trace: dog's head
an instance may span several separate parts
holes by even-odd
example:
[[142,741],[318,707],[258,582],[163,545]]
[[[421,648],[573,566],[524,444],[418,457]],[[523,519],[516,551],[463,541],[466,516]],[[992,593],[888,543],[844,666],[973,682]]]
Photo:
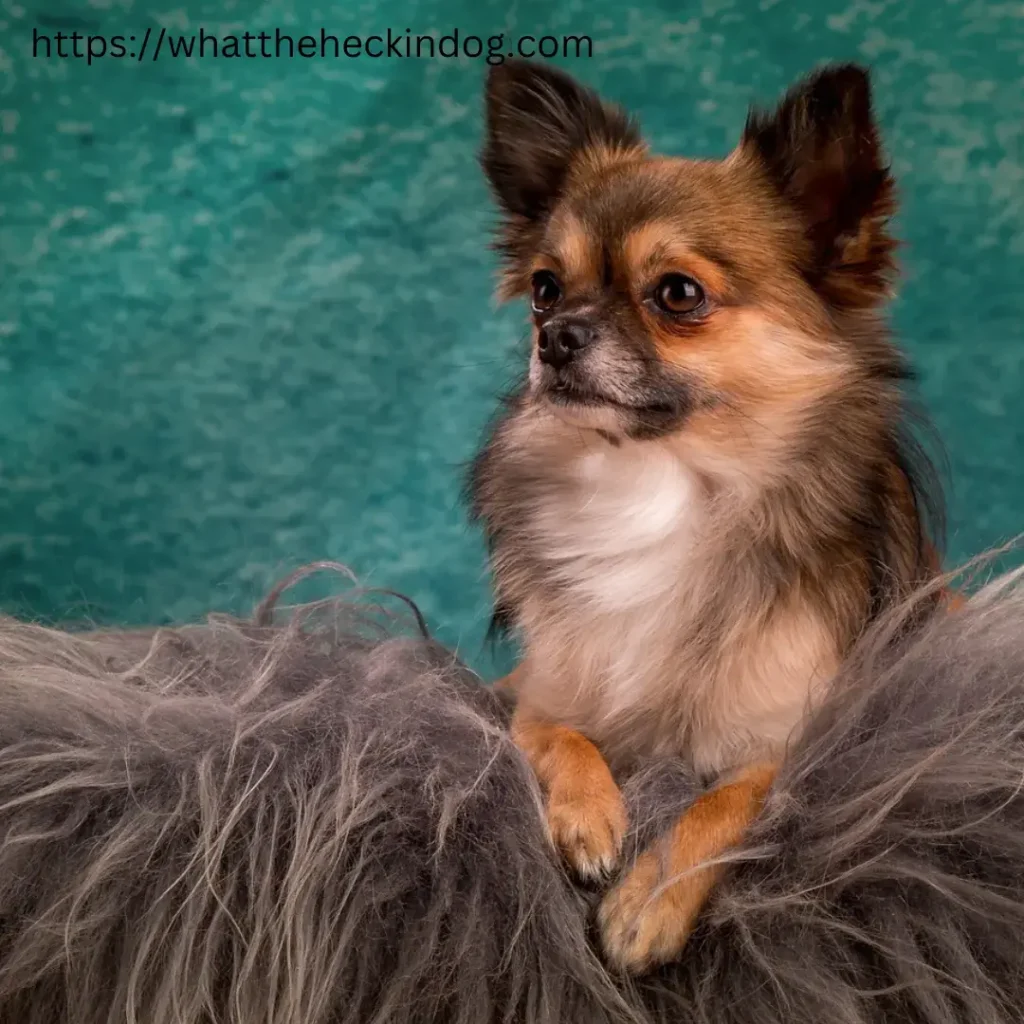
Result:
[[792,432],[808,402],[856,377],[889,372],[888,348],[857,349],[890,289],[893,243],[884,226],[893,208],[892,182],[882,156],[866,72],[852,65],[827,67],[795,86],[773,113],[751,112],[737,148],[722,161],[652,156],[632,119],[557,69],[513,60],[491,70],[486,89],[486,137],[481,160],[503,215],[498,246],[504,260],[501,294],[506,298],[526,296],[532,304],[533,340],[527,401],[545,406],[570,423],[636,439],[674,435],[702,438],[711,447],[740,442],[755,423],[768,432]]

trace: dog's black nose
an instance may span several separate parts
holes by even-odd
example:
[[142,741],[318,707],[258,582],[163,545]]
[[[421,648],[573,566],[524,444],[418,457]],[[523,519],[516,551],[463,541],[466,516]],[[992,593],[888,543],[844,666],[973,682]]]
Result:
[[578,321],[551,321],[541,329],[538,336],[538,354],[542,362],[556,369],[560,369],[572,361],[576,354],[592,341],[594,332],[592,327],[586,323]]

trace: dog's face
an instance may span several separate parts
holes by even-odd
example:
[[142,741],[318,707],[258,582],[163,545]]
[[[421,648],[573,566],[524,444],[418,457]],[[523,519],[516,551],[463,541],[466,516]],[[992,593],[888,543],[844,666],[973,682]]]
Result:
[[534,326],[527,401],[547,408],[569,423],[632,439],[687,435],[711,447],[744,445],[754,428],[776,435],[803,429],[806,411],[818,397],[877,369],[879,351],[858,350],[856,325],[872,318],[888,293],[893,244],[883,225],[892,208],[892,182],[882,163],[865,72],[849,66],[826,69],[794,88],[771,116],[752,112],[737,149],[721,162],[651,156],[631,120],[559,71],[519,61],[493,68],[487,86],[487,132],[482,162],[503,214],[499,248],[504,258],[503,297],[527,296]]

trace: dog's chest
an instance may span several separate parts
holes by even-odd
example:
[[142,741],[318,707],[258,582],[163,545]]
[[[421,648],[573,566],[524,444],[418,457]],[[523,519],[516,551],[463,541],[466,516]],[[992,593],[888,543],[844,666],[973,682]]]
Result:
[[699,490],[694,479],[679,460],[661,449],[636,446],[607,446],[583,453],[570,463],[565,474],[552,484],[533,511],[531,532],[538,555],[560,590],[566,594],[565,613],[572,616],[574,606],[582,617],[616,615],[624,628],[635,612],[669,602],[680,585],[700,520]]
[[808,698],[834,667],[828,632],[798,611],[777,614],[770,630],[738,617],[721,627],[727,635],[717,650],[700,631],[702,601],[732,585],[735,566],[710,554],[714,529],[699,482],[670,453],[624,448],[585,453],[549,484],[525,514],[524,535],[543,572],[520,609],[526,656],[519,694],[539,713],[584,731],[611,758],[653,755],[685,755],[703,771],[714,772],[780,747],[804,717]]
[[542,567],[542,578],[521,610],[527,657],[536,670],[529,684],[531,701],[551,717],[583,729],[596,738],[636,717],[639,709],[661,702],[658,691],[686,633],[682,624],[688,573],[704,515],[699,487],[678,459],[653,447],[610,447],[581,454],[545,491],[528,515],[529,546]]

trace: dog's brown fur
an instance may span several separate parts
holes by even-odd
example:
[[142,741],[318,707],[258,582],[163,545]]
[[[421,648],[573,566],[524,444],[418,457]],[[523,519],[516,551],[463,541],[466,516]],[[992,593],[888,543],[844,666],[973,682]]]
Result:
[[624,882],[602,904],[599,911],[606,945],[625,964],[640,964],[673,958],[685,943],[700,910],[724,868],[713,860],[727,847],[740,844],[751,821],[761,809],[779,766],[772,762],[744,767],[735,777],[702,795],[661,841],[640,855]]
[[[676,826],[669,865],[682,869],[735,843],[763,799],[770,773],[854,640],[881,609],[937,571],[937,538],[925,527],[930,469],[908,434],[904,361],[890,341],[881,310],[894,278],[893,241],[885,225],[894,208],[893,182],[882,159],[866,73],[853,66],[828,67],[796,86],[773,114],[752,113],[737,149],[721,162],[650,156],[634,123],[559,71],[513,61],[491,71],[487,92],[487,135],[482,162],[504,216],[498,244],[505,262],[500,291],[507,299],[529,293],[538,271],[555,275],[559,290],[555,307],[535,313],[530,378],[511,400],[474,466],[472,496],[491,545],[498,617],[520,633],[524,655],[514,680],[519,702],[518,737],[548,793],[553,836],[577,871],[597,876],[615,859],[625,819],[608,771],[641,754],[683,754],[709,777],[741,773]],[[677,954],[715,874],[704,870],[666,887],[648,856],[606,899],[601,916],[606,951],[620,965],[634,970]],[[692,277],[707,298],[695,315],[667,315],[650,297],[667,273]],[[584,323],[592,340],[567,368],[542,365],[537,346],[568,321]]]

